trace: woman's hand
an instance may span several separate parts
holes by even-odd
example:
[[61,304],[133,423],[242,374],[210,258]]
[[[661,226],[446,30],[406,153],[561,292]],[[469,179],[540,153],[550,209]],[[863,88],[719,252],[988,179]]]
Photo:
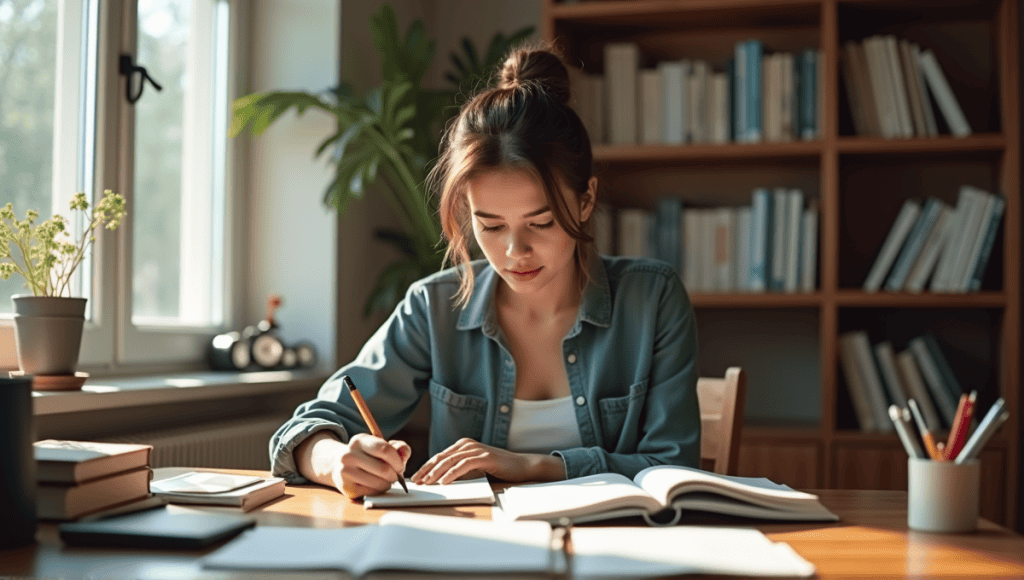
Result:
[[450,483],[466,475],[476,472],[486,473],[505,481],[512,482],[539,481],[552,481],[565,479],[564,463],[560,457],[551,455],[516,453],[486,445],[469,438],[463,438],[430,459],[412,476],[412,481],[417,484]]
[[334,484],[343,494],[352,499],[357,499],[365,496],[386,492],[398,478],[398,474],[404,472],[407,461],[411,453],[411,448],[405,442],[395,440],[387,441],[366,433],[353,435],[347,446],[342,446],[339,455],[332,461],[331,478]]

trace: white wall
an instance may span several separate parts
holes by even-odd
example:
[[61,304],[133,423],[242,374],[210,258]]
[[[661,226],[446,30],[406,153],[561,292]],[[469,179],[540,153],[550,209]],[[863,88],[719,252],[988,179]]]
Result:
[[[277,121],[263,136],[251,140],[243,185],[248,230],[247,274],[248,284],[244,324],[253,323],[264,317],[267,294],[279,293],[284,301],[277,315],[284,341],[310,340],[317,348],[322,361],[333,367],[335,326],[336,215],[321,203],[322,193],[334,175],[329,165],[312,157],[317,143],[334,131],[333,117],[315,111],[298,118],[292,112]],[[338,2],[319,0],[253,0],[251,10],[249,72],[246,84],[249,91],[284,89],[318,91],[336,84],[338,67],[338,26],[340,15]]]
[[[332,130],[332,118],[313,111],[300,119],[291,114],[277,121],[262,137],[251,141],[247,163],[249,244],[253,247],[248,259],[249,288],[245,311],[251,323],[263,317],[266,295],[275,291],[285,298],[278,316],[286,340],[311,339],[329,367],[349,361],[382,320],[383,315],[364,319],[361,311],[379,271],[396,256],[392,249],[374,240],[372,231],[393,221],[379,191],[369,191],[364,199],[352,202],[345,216],[339,219],[321,204],[321,195],[333,174],[329,166],[311,158],[316,144]],[[361,91],[379,82],[379,61],[368,22],[385,0],[253,0],[249,91],[280,89],[322,90],[343,78]],[[437,40],[437,49],[425,82],[432,87],[444,86],[443,75],[450,67],[448,54],[468,35],[482,51],[496,31],[508,33],[530,24],[539,29],[542,0],[391,0],[402,33],[417,17],[424,20],[429,35]]]

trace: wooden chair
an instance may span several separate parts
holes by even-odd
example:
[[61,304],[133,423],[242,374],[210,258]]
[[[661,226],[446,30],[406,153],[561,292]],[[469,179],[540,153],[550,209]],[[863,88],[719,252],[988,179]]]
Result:
[[740,367],[728,367],[724,378],[698,377],[697,391],[702,423],[701,452],[701,468],[716,473],[726,475],[735,475],[737,469],[746,385],[746,375]]

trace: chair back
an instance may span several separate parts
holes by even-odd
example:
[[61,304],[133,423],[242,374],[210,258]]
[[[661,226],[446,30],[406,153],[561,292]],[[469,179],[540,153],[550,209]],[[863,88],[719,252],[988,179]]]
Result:
[[737,470],[746,385],[746,374],[740,367],[728,367],[724,378],[712,377],[698,377],[697,390],[702,425],[701,448],[701,468],[718,474],[735,475]]

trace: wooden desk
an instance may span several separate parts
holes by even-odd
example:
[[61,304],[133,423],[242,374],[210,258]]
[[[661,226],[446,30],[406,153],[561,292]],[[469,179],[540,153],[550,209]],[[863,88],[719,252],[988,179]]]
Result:
[[[817,567],[820,579],[868,578],[1024,578],[1024,537],[983,519],[976,534],[940,535],[908,531],[906,524],[906,493],[895,491],[816,490],[823,503],[842,518],[837,523],[752,524],[774,541],[785,541]],[[41,524],[36,545],[16,550],[0,551],[0,579],[9,576],[39,578],[138,578],[149,580],[192,578],[207,580],[252,577],[248,575],[205,571],[197,567],[196,559],[208,552],[170,552],[63,548],[54,524]],[[336,492],[319,486],[288,486],[286,495],[251,512],[260,525],[299,526],[322,528],[340,527],[376,522],[384,510],[367,510]],[[409,511],[463,517],[490,518],[490,508],[483,505],[446,508],[420,508]],[[276,578],[345,578],[344,574],[291,573],[265,576]],[[720,518],[693,517],[689,523],[729,525],[745,525],[740,521],[725,522]],[[203,508],[235,512],[232,508]]]

